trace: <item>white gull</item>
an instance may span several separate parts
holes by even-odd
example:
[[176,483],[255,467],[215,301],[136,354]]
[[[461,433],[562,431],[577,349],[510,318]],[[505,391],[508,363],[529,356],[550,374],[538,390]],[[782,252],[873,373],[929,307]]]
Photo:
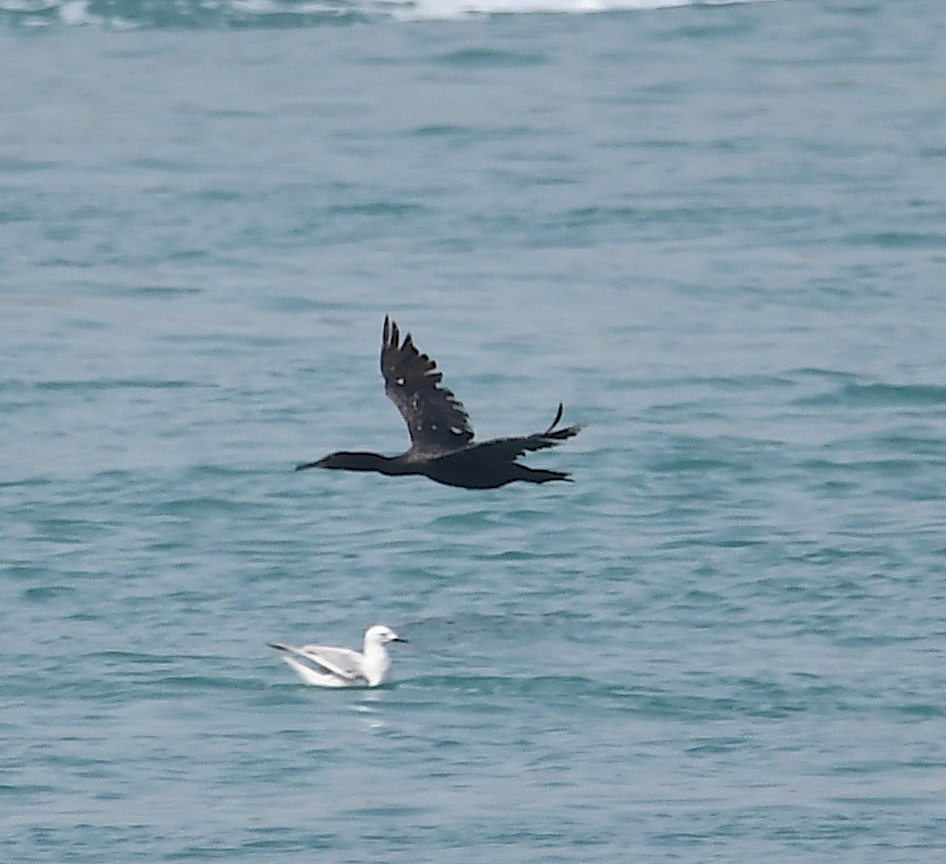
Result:
[[391,661],[386,648],[387,643],[395,641],[407,642],[386,625],[374,625],[365,632],[363,653],[345,648],[317,645],[308,645],[296,647],[279,643],[267,643],[283,653],[283,658],[307,684],[326,687],[369,686],[374,687],[389,681]]

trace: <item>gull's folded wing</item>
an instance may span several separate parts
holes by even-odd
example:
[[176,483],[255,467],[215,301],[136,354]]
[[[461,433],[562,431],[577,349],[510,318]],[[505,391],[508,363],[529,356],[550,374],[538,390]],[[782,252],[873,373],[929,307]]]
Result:
[[366,678],[361,668],[360,655],[353,651],[346,649],[315,645],[309,645],[298,648],[293,646],[277,643],[270,643],[270,646],[299,658],[345,680],[353,682],[365,682]]

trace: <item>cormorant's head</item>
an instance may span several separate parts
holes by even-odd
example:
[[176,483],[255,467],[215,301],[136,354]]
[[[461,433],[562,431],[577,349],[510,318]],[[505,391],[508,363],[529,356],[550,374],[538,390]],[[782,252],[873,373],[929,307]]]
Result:
[[343,451],[332,453],[304,467],[312,467],[334,469],[343,469],[347,468],[350,454]]

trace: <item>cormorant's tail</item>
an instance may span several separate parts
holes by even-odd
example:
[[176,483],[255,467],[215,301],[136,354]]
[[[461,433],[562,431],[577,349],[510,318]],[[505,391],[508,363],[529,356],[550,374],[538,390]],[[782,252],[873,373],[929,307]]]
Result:
[[572,482],[571,474],[552,470],[531,468],[517,462],[513,464],[517,470],[515,479],[528,482],[539,483],[544,483],[552,481],[563,481]]

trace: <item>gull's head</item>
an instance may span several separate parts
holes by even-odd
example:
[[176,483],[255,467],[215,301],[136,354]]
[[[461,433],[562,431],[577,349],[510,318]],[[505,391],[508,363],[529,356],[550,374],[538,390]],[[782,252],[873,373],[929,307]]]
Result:
[[365,634],[365,645],[383,645],[394,641],[403,642],[408,641],[401,637],[389,627],[385,625],[374,625],[367,630]]

